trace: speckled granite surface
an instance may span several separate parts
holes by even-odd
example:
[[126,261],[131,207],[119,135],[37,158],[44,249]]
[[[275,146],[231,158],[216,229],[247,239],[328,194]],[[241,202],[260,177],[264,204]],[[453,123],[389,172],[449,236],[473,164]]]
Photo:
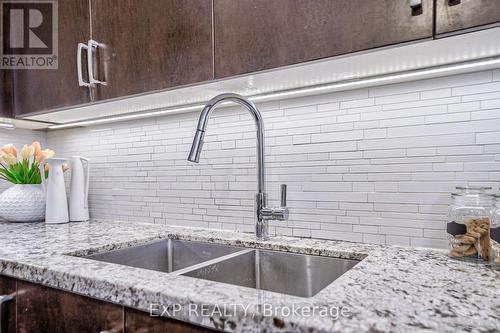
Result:
[[[370,245],[345,242],[276,237],[267,242],[255,242],[253,235],[211,230],[121,222],[95,221],[90,223],[77,223],[62,225],[0,223],[0,273],[57,288],[147,311],[151,305],[174,318],[209,327],[223,329],[230,332],[481,332],[500,332],[500,272],[484,266],[454,261],[439,251]],[[134,245],[161,238],[176,238],[309,254],[357,259],[366,258],[312,298],[302,298],[197,279],[85,259],[67,254],[83,255]]]

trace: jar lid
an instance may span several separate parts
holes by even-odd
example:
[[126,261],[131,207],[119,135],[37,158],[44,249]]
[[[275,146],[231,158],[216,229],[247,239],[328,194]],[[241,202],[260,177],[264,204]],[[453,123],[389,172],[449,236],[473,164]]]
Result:
[[492,187],[470,186],[457,186],[456,188],[457,192],[452,193],[452,197],[462,196],[477,197],[481,196],[486,197],[492,197],[495,195],[485,192],[492,190]]

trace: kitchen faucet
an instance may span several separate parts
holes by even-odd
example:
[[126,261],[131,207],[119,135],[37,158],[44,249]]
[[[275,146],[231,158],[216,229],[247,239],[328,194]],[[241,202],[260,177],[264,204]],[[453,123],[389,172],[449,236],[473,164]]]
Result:
[[281,206],[275,208],[267,207],[267,195],[265,192],[265,173],[264,150],[264,124],[260,112],[252,102],[240,95],[232,93],[225,93],[217,96],[208,101],[201,113],[196,131],[188,158],[187,160],[198,164],[201,153],[205,133],[209,117],[212,111],[221,103],[229,101],[240,105],[250,112],[255,122],[256,126],[257,142],[256,146],[257,154],[257,188],[255,212],[256,214],[256,224],[255,233],[258,240],[269,240],[268,225],[268,220],[287,220],[289,212],[286,206],[286,184],[281,184]]

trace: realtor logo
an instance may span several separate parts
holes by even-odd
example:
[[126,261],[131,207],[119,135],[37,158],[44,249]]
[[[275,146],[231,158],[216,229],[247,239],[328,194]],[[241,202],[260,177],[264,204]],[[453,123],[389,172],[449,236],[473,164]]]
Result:
[[58,31],[57,2],[52,0],[26,1],[0,0],[1,33],[0,54],[1,60],[0,69],[58,69]]

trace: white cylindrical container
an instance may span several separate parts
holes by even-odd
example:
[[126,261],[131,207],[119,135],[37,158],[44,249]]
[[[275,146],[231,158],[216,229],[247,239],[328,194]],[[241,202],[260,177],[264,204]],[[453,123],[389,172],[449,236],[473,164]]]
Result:
[[[89,220],[88,196],[90,167],[89,160],[80,156],[73,156],[71,159],[71,182],[69,206],[69,211],[70,221],[74,222],[81,221],[85,221]],[[84,170],[84,162],[86,165],[86,170]]]
[[[68,160],[61,158],[48,158],[44,162],[49,165],[49,173],[47,181],[42,175],[42,184],[44,187],[46,195],[46,201],[45,222],[51,224],[67,223],[69,220],[68,206],[63,171],[63,164]],[[44,165],[40,165],[40,170],[43,176],[44,169]]]

